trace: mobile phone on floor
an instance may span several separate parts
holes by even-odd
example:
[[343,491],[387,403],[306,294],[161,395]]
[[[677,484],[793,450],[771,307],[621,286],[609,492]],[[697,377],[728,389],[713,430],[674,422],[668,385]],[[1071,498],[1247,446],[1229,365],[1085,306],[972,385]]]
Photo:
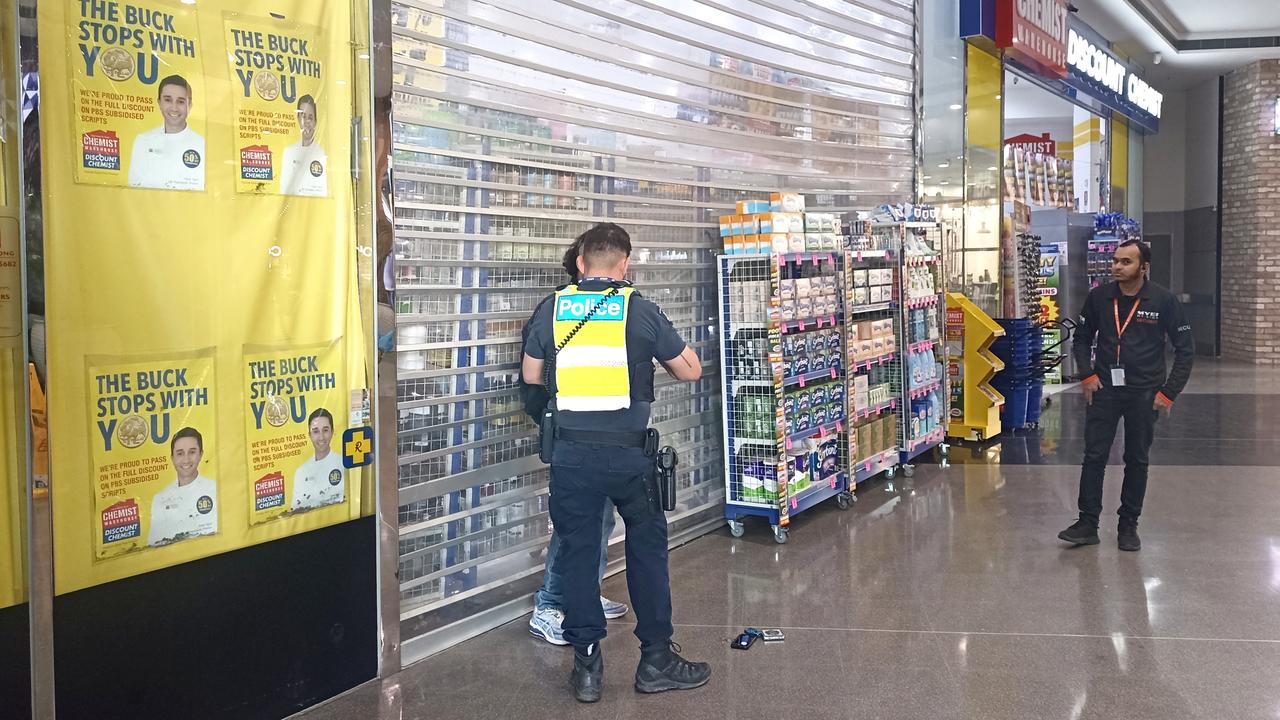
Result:
[[755,636],[746,633],[742,633],[730,642],[730,647],[734,649],[747,650],[753,645],[756,640]]

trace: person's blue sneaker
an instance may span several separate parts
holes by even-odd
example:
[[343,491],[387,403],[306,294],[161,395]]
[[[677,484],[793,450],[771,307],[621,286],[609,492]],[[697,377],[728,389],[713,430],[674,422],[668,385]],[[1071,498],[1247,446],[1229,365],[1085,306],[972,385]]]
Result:
[[530,634],[543,639],[547,642],[559,646],[566,646],[570,644],[564,639],[562,627],[564,616],[561,611],[549,608],[535,611],[529,622]]
[[606,619],[616,619],[625,616],[629,611],[629,607],[625,604],[613,601],[601,595],[600,599],[603,611]]

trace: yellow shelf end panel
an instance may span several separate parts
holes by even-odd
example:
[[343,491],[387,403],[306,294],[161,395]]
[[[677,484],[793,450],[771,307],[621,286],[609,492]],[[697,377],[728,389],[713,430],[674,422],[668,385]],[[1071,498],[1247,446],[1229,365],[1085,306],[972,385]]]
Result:
[[1003,369],[1003,363],[989,351],[995,339],[1005,334],[1003,328],[964,295],[959,293],[947,293],[946,331],[948,368],[951,392],[949,407],[950,421],[947,432],[950,437],[963,440],[983,441],[1001,433],[1000,412],[1005,398],[989,384],[996,372]]

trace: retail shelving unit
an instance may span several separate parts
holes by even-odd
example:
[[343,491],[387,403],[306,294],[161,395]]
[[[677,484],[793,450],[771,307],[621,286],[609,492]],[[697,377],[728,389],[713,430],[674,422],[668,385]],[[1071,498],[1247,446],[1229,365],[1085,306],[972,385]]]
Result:
[[727,255],[719,257],[719,276],[725,465],[727,473],[725,517],[735,538],[745,534],[744,518],[752,516],[767,518],[777,543],[786,543],[791,517],[833,497],[843,510],[852,503],[845,445],[845,347],[841,326],[844,308],[840,273],[843,257],[838,251],[763,255]]
[[[899,450],[898,460],[905,475],[910,476],[914,473],[913,461],[930,449],[939,448],[942,466],[946,467],[948,447],[945,441],[948,393],[943,336],[945,325],[945,275],[943,264],[941,225],[934,222],[898,222],[894,223],[874,223],[865,227],[872,246],[894,248],[894,281],[893,314],[900,357],[899,372],[895,376],[894,398],[902,408],[897,429]],[[888,475],[893,478],[897,468],[888,467]]]
[[902,371],[894,305],[898,243],[887,237],[864,236],[852,238],[845,253],[846,358],[847,374],[846,406],[849,467],[854,487],[883,472],[894,470],[898,463],[900,450],[898,429],[903,420],[903,406],[899,401],[896,389]]

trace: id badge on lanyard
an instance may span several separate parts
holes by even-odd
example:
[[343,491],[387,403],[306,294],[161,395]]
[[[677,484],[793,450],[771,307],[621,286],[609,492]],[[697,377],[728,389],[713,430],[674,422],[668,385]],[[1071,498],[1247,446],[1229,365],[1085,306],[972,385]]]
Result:
[[1126,379],[1125,370],[1121,361],[1121,342],[1124,334],[1127,330],[1135,316],[1142,298],[1135,298],[1134,305],[1123,325],[1121,325],[1118,298],[1113,298],[1113,307],[1115,323],[1117,334],[1116,361],[1111,370],[1111,383],[1113,387],[1126,387]]

